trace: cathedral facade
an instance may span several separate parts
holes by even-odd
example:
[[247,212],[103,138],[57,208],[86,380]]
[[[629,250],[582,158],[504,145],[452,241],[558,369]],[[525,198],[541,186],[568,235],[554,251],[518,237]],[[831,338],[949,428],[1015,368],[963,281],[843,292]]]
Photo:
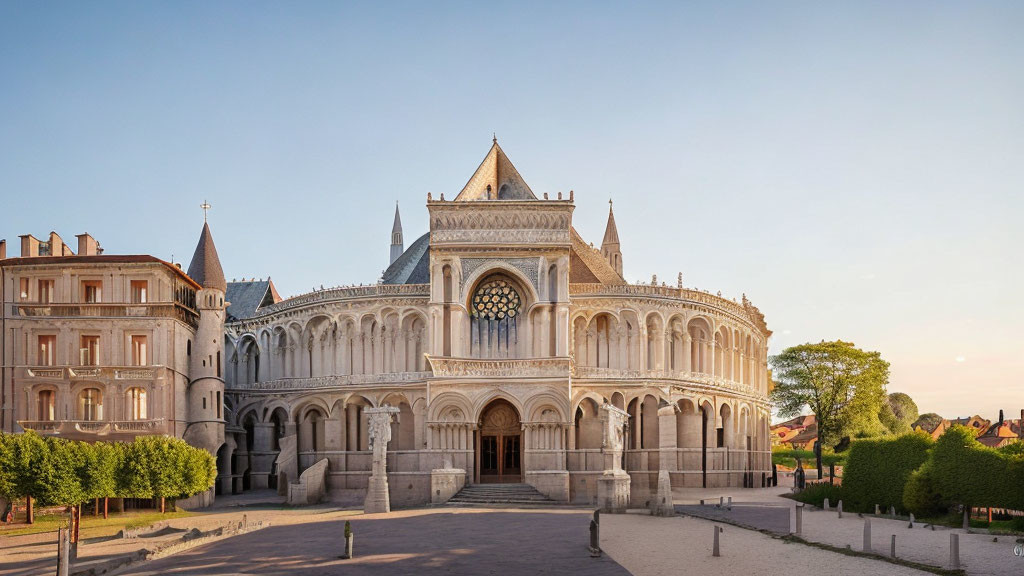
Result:
[[280,462],[297,461],[297,472],[327,460],[327,497],[341,501],[363,499],[371,469],[366,410],[387,405],[398,409],[386,451],[392,504],[407,505],[431,502],[433,470],[460,470],[460,483],[528,483],[554,501],[594,502],[598,478],[604,470],[601,406],[611,404],[628,412],[623,467],[630,474],[632,498],[641,503],[655,487],[659,471],[668,470],[673,486],[761,486],[771,470],[767,362],[769,332],[762,314],[745,297],[739,302],[677,285],[629,284],[623,279],[623,257],[612,210],[600,250],[587,243],[573,228],[574,196],[536,196],[496,142],[469,181],[453,199],[427,197],[429,232],[405,247],[397,207],[391,241],[391,262],[379,283],[322,290],[282,300],[269,280],[226,283],[224,443],[218,448],[219,492],[275,487],[288,480]]

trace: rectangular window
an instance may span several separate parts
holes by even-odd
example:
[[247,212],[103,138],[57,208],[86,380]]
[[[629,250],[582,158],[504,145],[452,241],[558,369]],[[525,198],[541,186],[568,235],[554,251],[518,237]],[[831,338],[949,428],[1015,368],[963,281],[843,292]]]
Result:
[[38,302],[42,304],[47,304],[52,302],[54,287],[54,280],[38,280]]
[[29,299],[30,279],[28,278],[20,278],[20,301],[26,301]]
[[128,396],[129,420],[145,420],[147,417],[147,408],[146,404],[147,398],[147,394],[144,388],[132,387],[128,392]]
[[51,366],[56,364],[56,335],[42,335],[38,337],[38,346],[37,365],[42,366]]
[[82,366],[99,366],[99,350],[100,336],[86,336],[81,336],[80,355],[80,362]]
[[131,335],[132,357],[132,365],[137,366],[144,366],[148,365],[147,337],[140,335]]
[[99,281],[82,281],[82,301],[85,303],[98,303],[102,302],[102,283]]
[[130,282],[131,302],[138,304],[148,302],[148,281],[142,280],[134,280]]

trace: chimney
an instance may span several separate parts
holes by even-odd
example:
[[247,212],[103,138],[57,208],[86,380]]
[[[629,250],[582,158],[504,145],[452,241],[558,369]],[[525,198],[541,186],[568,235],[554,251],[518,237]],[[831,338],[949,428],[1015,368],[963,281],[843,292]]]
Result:
[[39,257],[39,240],[35,238],[30,234],[20,236],[21,240],[21,257]]
[[6,240],[0,240],[0,260],[2,260],[6,258]]
[[1001,426],[1004,422],[1004,413],[1002,409],[1000,409],[999,412],[998,425]]
[[69,250],[67,250],[61,237],[55,232],[51,231],[49,238],[50,256],[63,256],[68,255]]
[[84,233],[76,236],[78,240],[78,256],[94,256],[98,254],[98,243],[89,233]]

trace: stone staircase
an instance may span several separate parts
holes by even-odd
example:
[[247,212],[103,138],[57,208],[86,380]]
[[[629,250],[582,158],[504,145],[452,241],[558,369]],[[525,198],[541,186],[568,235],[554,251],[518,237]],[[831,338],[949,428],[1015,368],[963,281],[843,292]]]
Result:
[[462,506],[541,506],[558,505],[559,503],[545,496],[528,484],[521,483],[513,484],[479,484],[467,485],[448,501],[447,505]]

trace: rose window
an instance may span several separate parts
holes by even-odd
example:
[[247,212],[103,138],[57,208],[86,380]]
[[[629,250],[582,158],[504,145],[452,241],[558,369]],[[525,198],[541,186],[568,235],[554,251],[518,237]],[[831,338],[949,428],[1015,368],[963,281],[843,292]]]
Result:
[[499,279],[488,282],[478,288],[472,299],[472,313],[474,317],[489,320],[496,320],[513,319],[518,315],[521,302],[519,295],[508,281]]

